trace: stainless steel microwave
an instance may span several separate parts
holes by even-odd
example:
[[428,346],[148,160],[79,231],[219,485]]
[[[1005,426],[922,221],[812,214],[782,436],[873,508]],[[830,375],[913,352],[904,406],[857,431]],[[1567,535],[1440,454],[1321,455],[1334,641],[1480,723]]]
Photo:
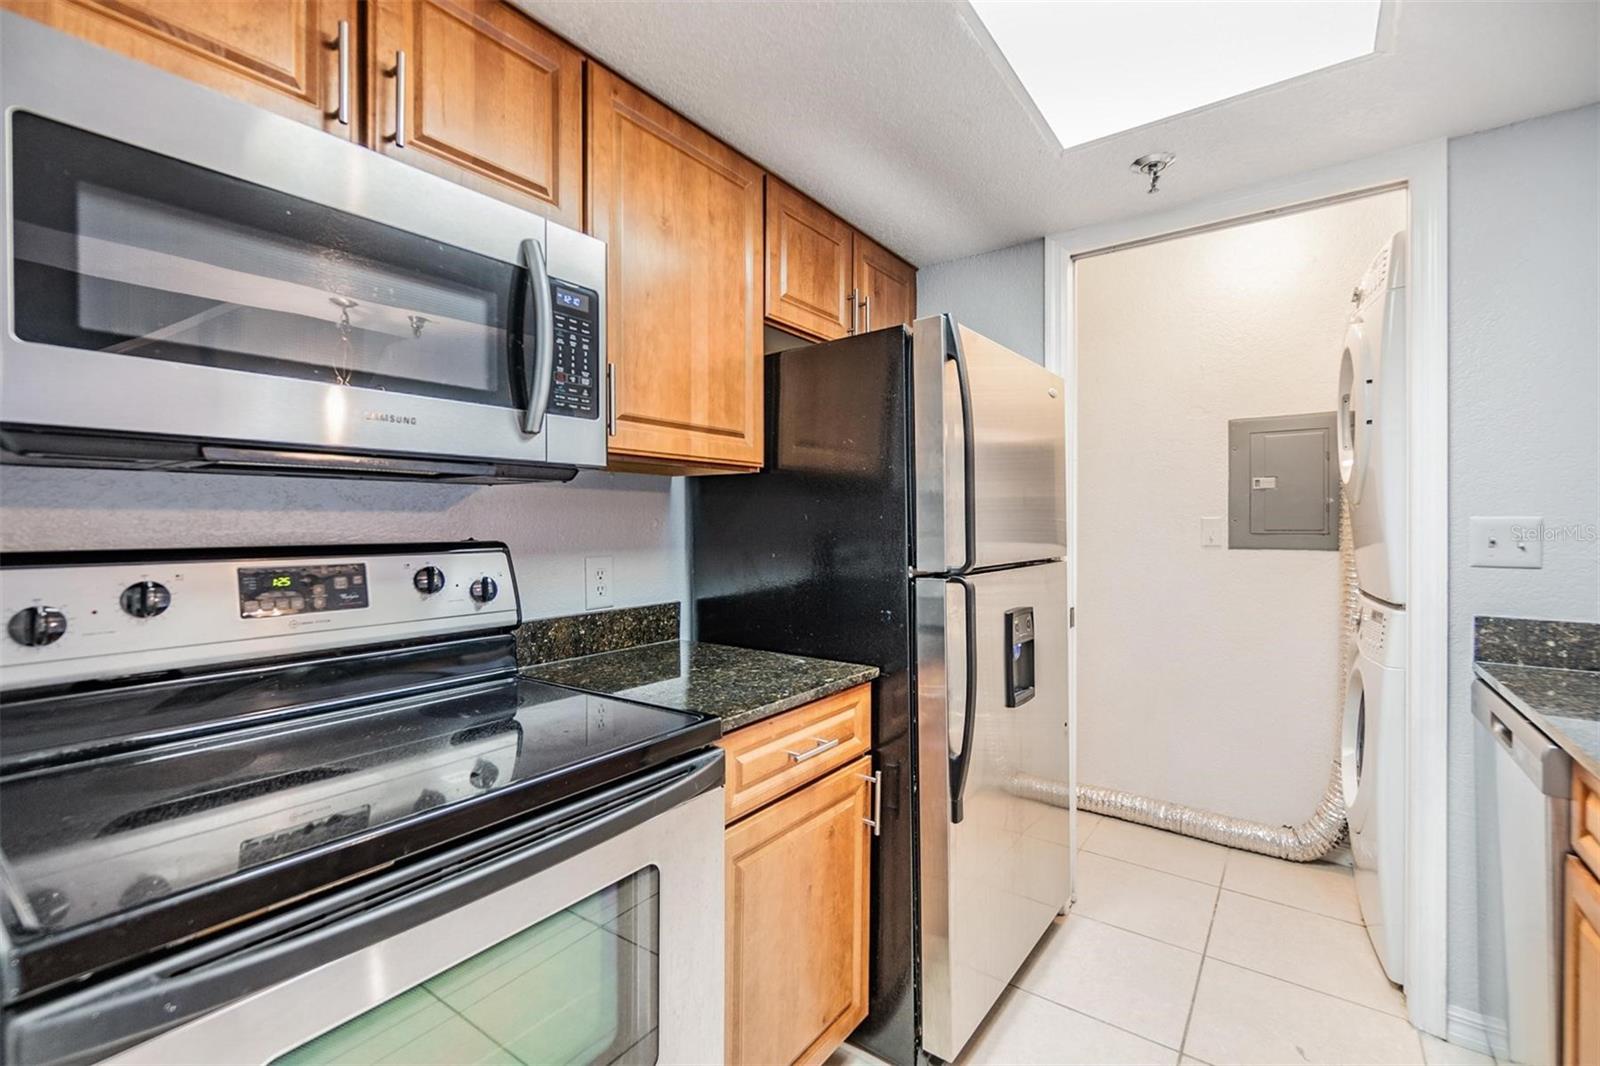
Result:
[[6,310],[0,360],[0,447],[7,460],[50,464],[414,477],[477,481],[571,478],[578,468],[605,465],[608,411],[605,383],[605,246],[543,217],[10,14],[0,12],[0,112],[5,126],[0,202],[5,204],[0,279]]

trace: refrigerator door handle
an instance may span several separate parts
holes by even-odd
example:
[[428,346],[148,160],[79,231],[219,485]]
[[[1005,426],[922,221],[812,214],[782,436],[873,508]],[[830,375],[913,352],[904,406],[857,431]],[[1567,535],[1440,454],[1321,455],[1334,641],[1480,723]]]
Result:
[[964,562],[952,574],[968,574],[974,569],[976,557],[976,505],[975,440],[970,382],[967,361],[962,351],[960,335],[947,315],[944,320],[947,338],[946,346],[946,359],[955,362],[962,423],[963,457],[964,535]]
[[971,764],[977,713],[976,610],[975,588],[965,579],[956,575],[949,580],[963,588],[965,601],[964,642],[965,673],[963,714],[962,745],[960,752],[949,757],[951,820],[954,825],[964,820],[964,792]]

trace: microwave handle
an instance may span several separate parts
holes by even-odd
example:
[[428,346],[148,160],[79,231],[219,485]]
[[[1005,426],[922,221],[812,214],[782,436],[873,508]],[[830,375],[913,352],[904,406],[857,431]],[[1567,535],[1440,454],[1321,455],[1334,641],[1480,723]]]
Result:
[[[551,397],[554,350],[554,322],[550,279],[544,246],[532,238],[523,240],[520,250],[521,264],[528,273],[535,320],[533,336],[536,351],[533,359],[527,359],[524,340],[524,356],[521,362],[524,376],[524,395],[528,397],[528,405],[523,414],[523,429],[527,434],[536,435],[542,432]],[[510,343],[518,343],[514,337]]]

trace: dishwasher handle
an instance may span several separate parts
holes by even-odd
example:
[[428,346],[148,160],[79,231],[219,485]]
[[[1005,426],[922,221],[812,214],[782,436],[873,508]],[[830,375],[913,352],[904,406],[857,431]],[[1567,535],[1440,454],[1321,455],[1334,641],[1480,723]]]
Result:
[[1571,794],[1571,758],[1502,696],[1482,680],[1475,680],[1472,691],[1473,715],[1530,780],[1547,797],[1566,800]]

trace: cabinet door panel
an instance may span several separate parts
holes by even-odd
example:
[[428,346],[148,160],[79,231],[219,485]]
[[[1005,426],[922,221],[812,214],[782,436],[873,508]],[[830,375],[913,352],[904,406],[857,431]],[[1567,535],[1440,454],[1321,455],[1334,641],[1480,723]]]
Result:
[[[373,46],[371,80],[375,117],[372,146],[411,164],[528,207],[576,228],[582,219],[582,54],[499,0],[382,0],[372,5]],[[403,50],[407,57],[405,96],[405,145],[396,145],[398,91],[395,55]]]
[[910,325],[916,316],[915,269],[885,249],[858,233],[855,237],[855,278],[861,304],[859,309],[860,330],[865,331],[897,324]]
[[1566,915],[1564,975],[1564,1023],[1562,1060],[1566,1066],[1592,1066],[1600,1061],[1600,881],[1574,856],[1567,857],[1566,888]]
[[782,326],[823,340],[840,338],[852,331],[852,230],[846,223],[792,188],[769,176],[766,188],[766,318]]
[[589,101],[588,231],[608,244],[608,345],[614,380],[614,433],[609,444],[613,459],[759,467],[762,453],[762,296],[760,267],[762,238],[762,173],[756,166],[632,86],[591,63]]
[[726,842],[728,1062],[741,1066],[823,1062],[866,1015],[870,881],[870,757],[865,757],[729,827]]
[[[86,40],[251,103],[343,136],[352,137],[357,111],[352,103],[351,125],[338,123],[338,27],[341,20],[351,23],[350,48],[355,50],[355,0],[5,0],[4,6]],[[357,57],[350,55],[353,93]]]

